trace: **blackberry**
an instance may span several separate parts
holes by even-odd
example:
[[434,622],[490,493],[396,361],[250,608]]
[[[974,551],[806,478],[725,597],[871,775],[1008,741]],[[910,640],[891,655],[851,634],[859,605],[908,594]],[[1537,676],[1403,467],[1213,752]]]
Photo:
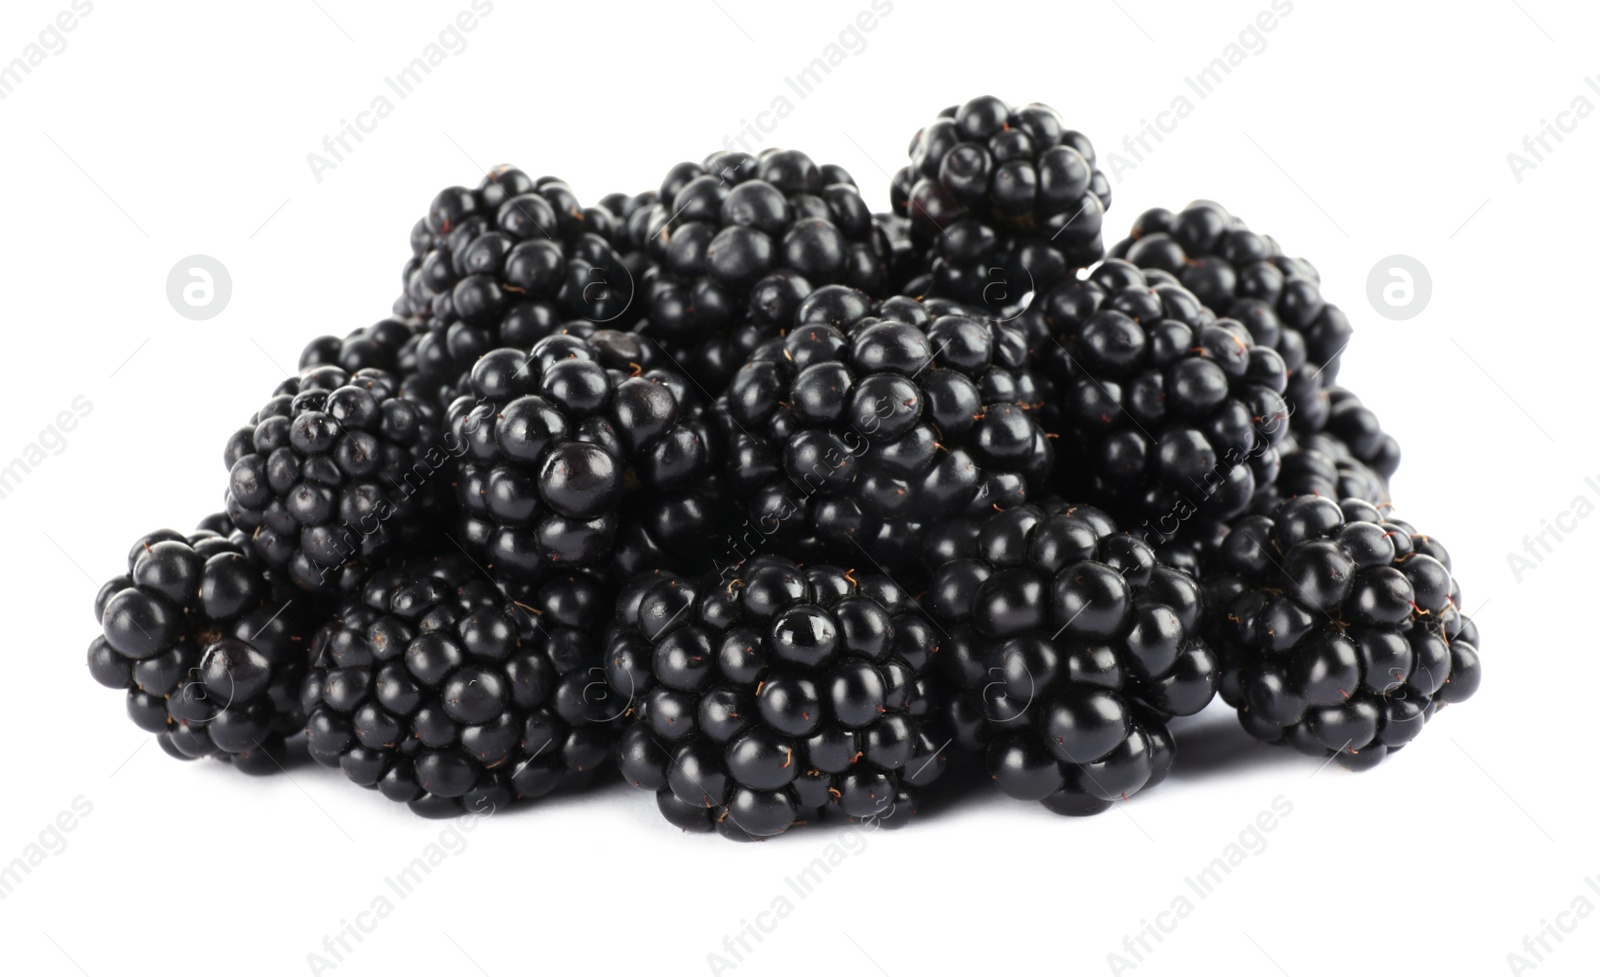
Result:
[[1215,696],[1220,672],[1216,657],[1199,634],[1202,613],[1201,588],[1190,575],[1160,564],[1148,543],[1123,531],[1100,509],[1056,503],[1020,506],[980,518],[950,522],[928,536],[925,560],[933,572],[926,599],[930,613],[950,631],[941,658],[949,681],[964,692],[951,706],[959,743],[969,748],[986,747],[989,771],[1003,792],[1020,799],[1037,800],[1058,814],[1091,815],[1160,782],[1170,770],[1175,748],[1166,720],[1200,712]]
[[717,152],[700,164],[683,162],[670,169],[647,216],[630,218],[629,229],[641,236],[634,242],[654,263],[641,284],[649,315],[642,331],[658,341],[708,392],[719,393],[747,355],[762,341],[779,335],[789,326],[798,303],[815,288],[833,284],[849,285],[876,297],[887,295],[889,244],[849,174],[839,166],[819,166],[802,152],[770,149],[757,156],[733,152]]
[[318,337],[304,347],[297,367],[301,373],[323,366],[337,366],[351,373],[364,369],[376,369],[395,374],[403,380],[417,371],[414,358],[415,342],[421,327],[413,320],[388,318],[352,332],[342,339],[332,335]]
[[1343,766],[1364,770],[1408,744],[1442,705],[1466,701],[1482,679],[1477,628],[1460,610],[1461,596],[1446,549],[1436,541],[1363,501],[1302,497],[1284,502],[1271,516],[1248,516],[1238,521],[1221,547],[1221,570],[1205,579],[1210,632],[1224,666],[1223,699],[1236,708],[1244,728],[1263,742],[1284,743],[1316,756],[1336,756]]
[[[1146,530],[1140,536],[1151,548],[1158,562],[1200,580],[1217,565],[1217,554],[1238,516],[1223,519],[1201,513],[1184,522],[1178,533],[1166,534]],[[1277,498],[1275,488],[1260,491],[1252,505],[1252,511],[1267,497]]]
[[626,227],[627,222],[636,211],[648,207],[656,202],[656,195],[654,191],[647,191],[634,194],[619,192],[607,194],[600,199],[597,206],[603,208],[611,215],[612,219],[607,228],[607,237],[620,252],[629,239]]
[[503,346],[528,346],[575,320],[626,328],[635,319],[633,274],[611,244],[618,236],[617,218],[605,207],[582,207],[566,183],[549,176],[535,180],[514,167],[502,166],[490,171],[474,190],[454,186],[441,191],[411,233],[413,255],[404,268],[403,312],[428,326],[415,351],[417,370],[437,383],[450,383],[482,354]]
[[[1282,462],[1275,482],[1259,487],[1247,510],[1252,514],[1271,514],[1284,500],[1301,496],[1319,496],[1331,499],[1357,499],[1383,508],[1390,499],[1389,479],[1355,458],[1344,442],[1325,432],[1311,435],[1288,435],[1279,447]],[[1219,567],[1221,545],[1238,517],[1223,518],[1197,512],[1172,533],[1158,532],[1147,524],[1145,538],[1152,546],[1159,561],[1201,579]]]
[[914,238],[927,254],[929,277],[917,290],[995,309],[1016,304],[1028,292],[1047,288],[1103,257],[1101,233],[1105,209],[1111,204],[1110,182],[1095,166],[1095,151],[1087,137],[1066,128],[1056,110],[1038,103],[1015,107],[988,95],[940,112],[940,117],[917,133],[910,146],[911,163],[895,177],[894,212],[910,219]]
[[1375,413],[1365,406],[1355,394],[1340,386],[1334,385],[1326,389],[1328,408],[1327,420],[1321,430],[1341,442],[1353,459],[1367,466],[1383,480],[1391,479],[1399,468],[1402,453],[1398,441],[1383,430]]
[[467,811],[488,813],[516,800],[584,786],[611,759],[616,713],[607,702],[598,649],[598,624],[614,597],[596,578],[580,574],[554,574],[539,586],[507,592],[464,557],[416,558],[376,571],[315,639],[315,661],[302,690],[308,746],[315,760],[427,817],[448,817]]
[[529,351],[501,348],[479,358],[446,414],[451,444],[461,461],[455,482],[464,517],[465,544],[497,573],[519,581],[536,581],[551,570],[586,569],[627,574],[684,560],[715,538],[719,520],[718,443],[681,375],[649,368],[648,348],[634,335],[599,329],[588,338],[560,334],[536,342]]
[[[1309,435],[1288,435],[1279,447],[1281,463],[1275,482],[1259,487],[1248,508],[1248,513],[1270,515],[1284,500],[1302,496],[1318,496],[1330,499],[1357,499],[1381,508],[1389,503],[1390,493],[1388,479],[1354,457],[1344,442],[1326,432]],[[1175,533],[1156,532],[1147,524],[1146,541],[1151,544],[1160,561],[1201,579],[1219,568],[1222,544],[1238,517],[1221,518],[1199,512],[1184,522]]]
[[747,529],[734,543],[759,547],[770,541],[789,553],[852,564],[863,552],[885,572],[895,573],[916,565],[918,533],[935,520],[1019,503],[1044,486],[1051,470],[1054,448],[1033,417],[1039,393],[1026,366],[1026,345],[1021,334],[1001,323],[959,313],[959,306],[897,298],[873,305],[847,289],[821,289],[805,301],[788,336],[765,344],[739,372],[723,401],[722,419],[730,443],[728,477],[735,496],[746,501]]
[[1244,512],[1254,495],[1277,480],[1280,444],[1289,431],[1285,365],[1277,351],[1254,342],[1248,330],[1236,320],[1217,318],[1189,292],[1161,272],[1145,272],[1126,262],[1108,258],[1085,279],[1062,283],[1041,296],[1020,320],[1035,350],[1035,363],[1056,388],[1044,421],[1066,449],[1057,477],[1064,494],[1102,506],[1127,525],[1143,524],[1148,535],[1173,538],[1197,515],[1224,520]]
[[913,294],[910,286],[913,280],[923,273],[922,257],[913,238],[910,220],[892,213],[874,214],[874,220],[882,231],[886,247],[887,282],[884,291],[885,295],[902,295]]
[[641,271],[649,266],[648,256],[643,252],[652,209],[659,201],[659,194],[655,189],[634,194],[614,193],[602,198],[601,205],[611,212],[616,219],[616,225],[612,230],[611,239],[613,246],[620,256],[631,262],[641,262],[638,266]]
[[319,615],[314,599],[285,585],[281,578],[251,556],[241,537],[223,534],[231,528],[223,515],[208,517],[203,528],[188,534],[162,529],[144,536],[130,549],[127,573],[106,581],[97,594],[94,611],[103,631],[88,647],[89,674],[103,686],[126,691],[128,714],[140,728],[155,734],[164,751],[182,760],[210,756],[228,761],[248,773],[265,773],[278,769],[284,759],[285,740],[303,725],[297,694],[309,662],[310,624]]
[[1383,432],[1371,412],[1353,405],[1341,409],[1355,413],[1335,421],[1334,413],[1354,398],[1335,386],[1341,355],[1352,337],[1353,330],[1343,311],[1322,297],[1319,273],[1307,260],[1287,257],[1274,239],[1248,229],[1243,222],[1212,201],[1198,201],[1176,214],[1160,208],[1145,212],[1136,221],[1129,237],[1112,247],[1111,254],[1141,267],[1169,272],[1217,314],[1241,321],[1258,344],[1276,349],[1283,358],[1289,375],[1286,393],[1295,432],[1315,433],[1332,428],[1346,440],[1356,458],[1388,478],[1399,464],[1399,446]]
[[1287,438],[1282,454],[1282,465],[1277,484],[1267,491],[1259,492],[1251,511],[1268,515],[1285,499],[1303,495],[1316,495],[1335,500],[1354,498],[1376,506],[1388,503],[1390,494],[1388,479],[1355,457],[1346,442],[1331,434],[1323,433]]
[[393,375],[371,368],[349,373],[337,366],[322,366],[279,384],[270,400],[228,440],[223,457],[230,474],[225,497],[227,516],[248,535],[251,551],[298,586],[317,593],[355,587],[371,565],[423,529],[423,520],[437,491],[437,471],[447,465],[450,455],[438,438],[436,409],[399,395]]
[[437,407],[449,401],[443,394],[447,387],[443,377],[433,373],[423,373],[418,364],[418,350],[430,334],[417,319],[407,318],[403,298],[397,305],[397,315],[354,331],[343,338],[324,336],[314,339],[303,348],[298,365],[299,372],[304,373],[322,366],[337,366],[349,372],[370,368],[390,373],[398,383],[398,392],[409,400]]
[[899,586],[885,576],[861,576],[826,564],[805,568],[785,559],[763,556],[747,562],[732,583],[708,576],[694,580],[663,574],[645,575],[626,586],[605,641],[606,674],[614,695],[631,703],[630,723],[621,735],[617,759],[624,776],[637,787],[656,792],[660,810],[670,822],[689,831],[713,830],[738,840],[767,838],[825,813],[899,826],[915,811],[917,789],[937,779],[946,761],[936,734],[936,691],[927,674],[942,637]]
[[[606,230],[607,238],[626,269],[630,281],[639,283],[650,266],[650,259],[643,249],[644,225],[648,220],[652,208],[659,198],[654,190],[635,194],[613,193],[601,198],[599,206],[610,212],[614,219]],[[636,310],[642,315],[644,309]]]

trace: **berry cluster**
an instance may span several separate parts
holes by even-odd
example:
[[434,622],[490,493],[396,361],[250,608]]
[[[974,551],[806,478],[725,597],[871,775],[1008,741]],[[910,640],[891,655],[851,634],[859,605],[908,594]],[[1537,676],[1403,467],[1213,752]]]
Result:
[[610,688],[633,704],[618,752],[623,775],[635,786],[656,792],[662,815],[685,830],[715,830],[736,839],[766,838],[826,812],[893,825],[902,824],[916,808],[916,789],[937,779],[945,763],[935,736],[937,693],[926,678],[941,635],[898,584],[884,575],[861,576],[825,564],[805,568],[781,557],[760,557],[746,563],[730,583],[709,575],[694,581],[663,573],[643,578],[624,590],[605,643]]
[[1100,236],[1104,215],[1111,202],[1110,182],[1095,166],[1095,152],[1089,138],[1066,127],[1055,109],[1036,103],[1013,108],[997,98],[988,95],[944,110],[937,119],[917,133],[910,146],[911,162],[895,177],[893,209],[909,220],[913,238],[925,251],[928,268],[922,284],[940,294],[997,309],[1015,305],[1027,292],[1045,289],[1096,262],[1105,252]]
[[137,540],[129,552],[127,573],[104,583],[95,600],[95,611],[103,632],[92,641],[88,653],[89,672],[101,685],[127,691],[127,710],[135,725],[155,734],[166,753],[184,759],[216,755],[251,773],[268,773],[281,765],[286,738],[305,726],[298,693],[307,669],[310,632],[319,616],[317,599],[286,585],[280,575],[252,557],[243,537],[219,514],[191,534],[159,529]]
[[1174,744],[1166,720],[1199,712],[1213,699],[1220,675],[1216,658],[1198,635],[1202,605],[1199,586],[1190,575],[1160,564],[1150,546],[1137,536],[1119,531],[1109,516],[1095,508],[1058,504],[1023,505],[977,519],[954,522],[928,538],[927,559],[933,570],[927,597],[934,615],[952,630],[944,662],[953,684],[966,694],[952,701],[952,721],[964,745],[987,748],[989,770],[1004,792],[1066,814],[1091,814],[1162,780],[1173,762]]
[[1143,521],[1162,536],[1178,535],[1183,514],[1195,511],[1223,521],[1244,512],[1262,486],[1273,486],[1280,465],[1278,446],[1289,432],[1288,408],[1282,396],[1288,379],[1283,359],[1274,349],[1258,344],[1240,321],[1219,317],[1168,276],[1110,258],[1083,279],[1060,284],[1040,297],[1022,320],[1036,351],[1035,360],[1053,383],[1052,418],[1069,450],[1056,474],[1064,494],[1104,506],[1129,523]]
[[1307,260],[1286,256],[1274,238],[1253,231],[1215,202],[1197,201],[1176,214],[1158,207],[1139,215],[1128,238],[1112,246],[1110,253],[1142,268],[1159,270],[1174,276],[1209,308],[1244,323],[1256,343],[1277,350],[1290,373],[1286,393],[1296,432],[1315,433],[1327,430],[1345,442],[1355,459],[1375,470],[1383,479],[1392,476],[1399,463],[1399,443],[1382,431],[1375,416],[1335,382],[1342,356],[1354,333],[1345,313],[1322,297],[1320,275]]
[[397,313],[419,321],[425,328],[412,353],[421,383],[450,384],[483,353],[504,346],[528,346],[573,321],[625,327],[633,314],[635,285],[631,269],[614,247],[619,235],[617,216],[605,207],[582,208],[568,185],[553,177],[534,179],[515,167],[501,166],[487,173],[474,190],[454,186],[441,191],[411,232],[412,255],[402,273],[404,292],[395,305]]
[[629,217],[632,248],[644,252],[653,263],[641,278],[649,319],[644,333],[657,339],[685,370],[711,391],[721,390],[757,344],[788,329],[798,303],[815,288],[842,283],[875,295],[886,293],[889,245],[849,173],[837,165],[819,165],[801,151],[770,149],[757,156],[736,152],[716,152],[701,164],[682,162],[667,172],[653,204]]
[[863,559],[893,572],[915,563],[917,536],[935,520],[1019,503],[1043,489],[1052,468],[1054,447],[1032,414],[1038,398],[1021,333],[967,309],[893,299],[871,306],[859,292],[822,290],[803,303],[787,336],[764,345],[741,367],[720,407],[731,448],[730,487],[746,501],[748,524],[809,554],[849,564]]
[[716,537],[717,447],[690,386],[680,374],[646,368],[649,345],[633,334],[598,330],[585,339],[572,335],[547,336],[527,351],[502,347],[478,358],[446,413],[450,444],[460,461],[456,484],[465,546],[499,574],[531,584],[550,571],[616,568],[625,573],[661,568]]
[[437,194],[416,226],[391,317],[307,344],[298,368],[225,444],[225,508],[191,533],[151,532],[97,596],[88,669],[174,757],[216,757],[253,774],[279,769],[295,750],[425,817],[474,814],[619,778],[652,793],[663,818],[682,829],[753,841],[825,821],[898,827],[983,770],[1002,793],[1065,815],[1094,815],[1156,786],[1184,761],[1185,721],[1221,699],[1251,736],[1364,770],[1409,744],[1443,707],[1470,699],[1481,681],[1480,640],[1443,545],[1395,516],[1388,501],[1400,446],[1355,394],[1335,383],[1353,331],[1314,269],[1212,202],[1144,213],[1108,253],[1101,232],[1112,194],[1089,141],[1050,107],[981,97],[945,111],[916,133],[883,213],[873,213],[849,173],[796,151],[724,152],[673,167],[653,190],[582,204],[568,183],[506,167]]
[[592,693],[600,672],[596,630],[607,609],[607,588],[583,574],[556,575],[520,601],[484,578],[470,560],[459,556],[408,560],[373,574],[317,635],[303,692],[308,750],[319,763],[340,768],[349,779],[430,817],[495,809],[517,798],[542,796],[559,787],[585,784],[607,761],[611,742],[606,696]]
[[250,533],[249,546],[266,564],[284,571],[298,585],[315,593],[349,589],[378,561],[397,552],[421,530],[437,492],[432,474],[443,464],[436,429],[437,406],[400,395],[395,376],[370,367],[351,374],[336,366],[324,366],[282,382],[266,405],[229,439],[223,455],[229,473],[224,507],[230,521]]
[[1460,611],[1461,595],[1447,551],[1434,539],[1356,499],[1340,503],[1308,495],[1283,502],[1272,515],[1241,519],[1221,548],[1219,572],[1206,582],[1208,596],[1217,607],[1212,631],[1229,670],[1222,697],[1237,710],[1246,728],[1266,742],[1286,742],[1313,755],[1335,755],[1345,767],[1366,768],[1409,743],[1442,705],[1466,700],[1477,690],[1481,676],[1476,625]]

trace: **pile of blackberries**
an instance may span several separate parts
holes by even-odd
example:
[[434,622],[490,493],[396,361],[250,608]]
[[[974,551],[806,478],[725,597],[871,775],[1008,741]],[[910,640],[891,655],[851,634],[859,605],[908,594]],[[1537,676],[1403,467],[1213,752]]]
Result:
[[447,817],[621,778],[653,794],[670,824],[747,841],[830,819],[897,826],[983,768],[1001,791],[1066,815],[1093,815],[1156,785],[1183,759],[1183,722],[1221,698],[1253,737],[1363,770],[1410,743],[1442,707],[1469,699],[1481,680],[1478,640],[1444,546],[1394,515],[1387,497],[1399,444],[1336,378],[1353,330],[1312,267],[1210,201],[1140,215],[1128,239],[1107,247],[1100,231],[1112,196],[1090,142],[1049,107],[982,97],[946,110],[916,133],[885,213],[873,213],[846,170],[793,151],[721,152],[671,168],[657,189],[582,206],[566,182],[505,167],[437,195],[416,227],[391,318],[305,346],[298,376],[283,381],[224,445],[223,508],[190,532],[150,532],[96,597],[90,675],[125,694],[131,718],[175,758],[217,757],[253,774],[281,769],[297,750],[425,816]]

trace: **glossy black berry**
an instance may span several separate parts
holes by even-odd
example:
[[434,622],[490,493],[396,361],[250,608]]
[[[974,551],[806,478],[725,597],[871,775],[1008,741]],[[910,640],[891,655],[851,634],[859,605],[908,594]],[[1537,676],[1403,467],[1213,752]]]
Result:
[[1281,466],[1276,484],[1267,492],[1258,492],[1252,511],[1269,515],[1282,500],[1304,495],[1316,495],[1331,499],[1358,499],[1376,505],[1390,501],[1390,490],[1388,478],[1353,454],[1346,442],[1326,431],[1307,435],[1290,434],[1281,447]]
[[1106,513],[1089,507],[1051,503],[1023,506],[939,526],[926,539],[926,561],[932,574],[926,602],[948,635],[941,658],[947,680],[964,693],[953,701],[951,714],[962,746],[986,749],[990,774],[1005,793],[1065,814],[1092,814],[1163,779],[1175,752],[1166,720],[1200,712],[1216,694],[1220,672],[1216,657],[1199,635],[1203,607],[1199,585],[1186,573],[1161,564],[1147,542],[1119,530]]
[[807,568],[774,556],[748,560],[732,580],[649,574],[629,583],[618,603],[618,618],[606,638],[606,673],[614,695],[629,702],[630,725],[623,731],[617,759],[625,777],[636,786],[656,792],[663,816],[679,827],[747,840],[769,837],[827,814],[892,826],[904,823],[916,807],[916,790],[937,778],[947,761],[938,735],[938,693],[930,672],[942,635],[901,588],[886,576],[862,576],[826,565]]
[[948,109],[915,136],[910,147],[911,163],[896,176],[895,211],[909,220],[913,238],[924,253],[928,271],[911,286],[913,291],[950,298],[995,310],[1017,308],[1028,293],[1047,288],[1095,262],[1104,254],[1101,233],[1104,213],[1111,203],[1110,181],[1095,167],[1094,146],[1080,133],[1066,129],[1057,111],[1039,103],[1013,107],[988,95]]
[[847,172],[837,166],[818,166],[802,152],[768,149],[758,155],[720,151],[700,163],[680,163],[668,172],[649,211],[628,220],[634,246],[653,261],[640,280],[649,320],[640,328],[713,396],[722,392],[742,361],[762,342],[780,335],[790,324],[799,303],[817,287],[845,284],[878,298],[891,294],[890,243]]
[[[641,265],[620,251],[625,217],[604,206],[583,207],[565,182],[552,177],[534,178],[514,167],[500,166],[488,172],[474,189],[454,187],[441,191],[412,233],[412,256],[402,272],[404,294],[396,309],[426,327],[410,354],[421,381],[436,388],[449,384],[480,355],[503,346],[527,347],[549,334],[631,326],[643,312],[643,302],[635,302]],[[626,210],[629,201],[611,203]]]
[[1265,742],[1286,743],[1313,755],[1334,756],[1351,769],[1366,769],[1409,743],[1442,705],[1466,700],[1477,690],[1481,675],[1477,627],[1460,610],[1460,590],[1451,574],[1449,555],[1436,541],[1363,500],[1304,496],[1281,503],[1272,514],[1239,519],[1220,547],[1220,569],[1204,581],[1211,610],[1207,626],[1224,664],[1223,697],[1237,709],[1244,728]]
[[773,544],[851,564],[867,554],[889,573],[915,565],[918,534],[937,519],[1023,502],[1048,479],[1055,450],[1035,419],[1040,394],[1027,368],[1024,338],[1010,327],[947,303],[893,299],[872,307],[850,290],[824,288],[809,297],[787,337],[763,346],[741,370],[723,399],[725,432],[730,442],[728,475],[734,494],[744,502],[747,519],[717,558],[720,566],[735,562],[750,548]]
[[1341,358],[1354,333],[1346,314],[1322,296],[1319,272],[1305,259],[1287,257],[1275,239],[1251,230],[1243,222],[1212,201],[1196,201],[1177,213],[1158,208],[1141,213],[1128,237],[1111,248],[1110,255],[1174,276],[1211,311],[1244,324],[1256,344],[1277,351],[1289,373],[1285,393],[1296,434],[1330,433],[1345,443],[1353,457],[1385,478],[1392,477],[1400,461],[1398,442],[1383,431],[1375,416],[1347,391],[1335,385]]
[[247,534],[253,554],[301,587],[311,592],[335,592],[357,586],[374,562],[394,553],[420,531],[445,483],[449,453],[439,434],[436,408],[400,394],[394,376],[371,367],[350,373],[338,366],[320,366],[280,384],[269,402],[229,439],[223,457],[229,473],[225,502],[228,518]]
[[402,318],[388,318],[354,331],[344,337],[323,336],[313,340],[304,347],[297,367],[302,373],[323,366],[338,366],[350,374],[368,368],[381,370],[399,377],[402,383],[417,372],[415,353],[417,338],[423,331],[417,320]]
[[[201,529],[187,535],[164,529],[142,537],[130,551],[127,572],[103,584],[94,608],[102,632],[88,647],[90,675],[100,684],[126,692],[128,712],[137,726],[153,733],[168,754],[181,758],[218,757],[250,773],[272,773],[284,762],[285,741],[304,726],[298,691],[310,660],[310,632],[324,610],[315,598],[291,587],[250,552],[241,534]],[[232,530],[225,516],[207,521],[219,529]]]
[[529,350],[499,349],[482,356],[459,385],[462,392],[446,411],[447,442],[459,461],[455,495],[463,511],[463,544],[497,574],[533,583],[552,570],[585,569],[624,573],[683,564],[712,544],[725,515],[718,504],[720,451],[691,386],[677,373],[645,368],[649,352],[636,335],[598,329],[587,338],[561,334],[538,341]]
[[598,579],[581,573],[553,574],[537,587],[499,584],[469,559],[459,556],[408,560],[377,571],[315,638],[315,662],[302,690],[309,750],[318,763],[340,768],[349,779],[430,817],[495,812],[513,801],[586,785],[610,760],[620,709],[605,687],[597,646],[598,629],[615,598]]
[[1018,322],[1028,337],[1039,372],[1053,387],[1041,417],[1065,450],[1055,475],[1063,493],[1098,504],[1154,541],[1184,537],[1198,518],[1226,520],[1244,512],[1259,492],[1274,485],[1279,471],[1279,445],[1289,433],[1288,409],[1282,396],[1287,373],[1278,353],[1257,344],[1238,321],[1217,318],[1190,293],[1164,276],[1111,258],[1084,279],[1066,282],[1042,295]]

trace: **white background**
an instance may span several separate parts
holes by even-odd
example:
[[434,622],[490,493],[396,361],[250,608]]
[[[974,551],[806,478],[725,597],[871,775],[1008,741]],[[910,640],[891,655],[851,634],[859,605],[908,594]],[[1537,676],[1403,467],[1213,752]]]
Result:
[[[299,0],[270,5],[100,2],[0,105],[6,184],[0,263],[7,290],[0,464],[21,453],[80,394],[94,409],[0,505],[6,622],[0,863],[17,856],[76,799],[93,810],[0,906],[0,970],[30,974],[311,973],[306,956],[387,890],[383,882],[445,831],[312,765],[266,780],[167,759],[84,672],[95,583],[118,572],[132,539],[159,525],[186,529],[221,502],[223,441],[292,366],[304,341],[380,319],[397,293],[409,228],[437,190],[502,161],[567,178],[584,199],[654,186],[672,162],[701,157],[784,94],[794,109],[765,140],[847,166],[879,210],[913,131],[942,107],[981,93],[1054,104],[1106,154],[1182,94],[1195,108],[1146,160],[1119,174],[1108,226],[1117,237],[1143,208],[1211,196],[1312,261],[1359,329],[1343,375],[1403,442],[1399,511],[1448,544],[1485,638],[1486,682],[1475,701],[1446,710],[1406,752],[1361,776],[1253,745],[1224,710],[1181,727],[1174,779],[1114,813],[1077,821],[984,793],[898,833],[873,833],[805,900],[783,882],[845,835],[805,830],[761,846],[679,834],[659,819],[650,796],[619,786],[490,818],[330,972],[344,974],[713,973],[706,957],[786,893],[795,907],[731,972],[740,974],[1112,973],[1107,955],[1184,894],[1195,907],[1132,972],[1146,974],[1507,973],[1524,937],[1570,908],[1600,864],[1593,828],[1594,576],[1600,521],[1586,520],[1518,583],[1506,557],[1583,495],[1600,502],[1591,420],[1597,346],[1593,276],[1600,119],[1586,119],[1518,182],[1506,156],[1587,89],[1600,13],[1551,0],[1492,0],[1471,7],[1301,0],[1206,100],[1183,85],[1267,9],[1267,2],[895,3],[855,53],[802,101],[783,82],[834,42],[867,1],[495,4],[466,42],[319,183],[306,160],[468,5],[467,0],[388,4]],[[1413,255],[1432,273],[1433,300],[1416,318],[1393,323],[1368,305],[1366,276],[1381,257]],[[232,302],[209,322],[178,317],[164,294],[169,269],[198,252],[231,270]],[[1293,811],[1208,899],[1184,886],[1280,796]],[[1537,974],[1593,974],[1600,957],[1600,919],[1574,917]],[[8,0],[0,17],[0,63],[20,54],[67,0]]]

